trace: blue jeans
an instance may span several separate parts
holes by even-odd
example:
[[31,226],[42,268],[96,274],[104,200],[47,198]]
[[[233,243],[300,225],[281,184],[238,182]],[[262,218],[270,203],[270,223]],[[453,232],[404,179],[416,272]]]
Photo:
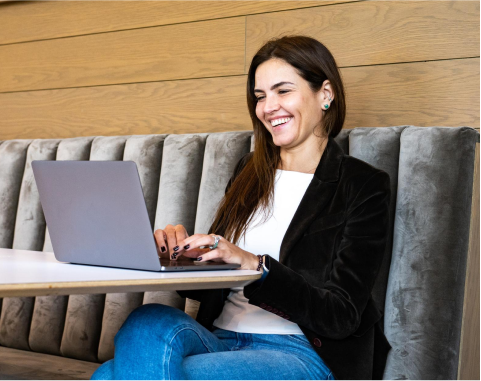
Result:
[[126,379],[195,380],[203,379],[218,380],[238,380],[278,379],[299,380],[303,379],[320,380],[334,379],[332,373],[312,347],[304,335],[285,335],[240,333],[216,328],[212,333],[181,310],[161,304],[148,304],[140,307],[132,312],[115,337],[115,357],[101,365],[92,376],[92,379]]

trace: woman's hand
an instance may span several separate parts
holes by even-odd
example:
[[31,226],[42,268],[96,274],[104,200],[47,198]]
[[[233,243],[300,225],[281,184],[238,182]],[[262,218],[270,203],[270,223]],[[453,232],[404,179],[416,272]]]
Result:
[[[154,236],[157,246],[158,252],[162,258],[175,259],[173,255],[181,250],[180,246],[178,244],[178,242],[182,241],[189,237],[189,236],[184,226],[179,224],[179,225],[174,226],[170,224],[163,229],[158,229],[154,232]],[[189,255],[184,255],[191,258],[197,258],[198,256],[210,251],[210,249],[197,249],[189,252]],[[179,247],[177,251],[173,250],[177,247]]]
[[199,261],[204,262],[210,260],[220,262],[241,264],[240,270],[256,270],[258,265],[258,257],[255,255],[240,248],[219,235],[215,235],[220,238],[216,249],[211,250],[209,249],[202,254],[197,254],[202,246],[210,246],[214,245],[214,234],[210,235],[202,234],[195,234],[192,236],[187,237],[178,243],[179,247],[177,259],[181,254],[191,258],[196,257]]

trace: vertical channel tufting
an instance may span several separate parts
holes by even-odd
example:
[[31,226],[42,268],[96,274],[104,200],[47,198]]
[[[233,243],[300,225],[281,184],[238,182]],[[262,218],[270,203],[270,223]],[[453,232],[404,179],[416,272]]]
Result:
[[[2,201],[0,204],[0,248],[12,248],[14,233],[16,216],[21,185],[26,161],[27,149],[32,140],[12,140],[3,142],[0,146],[0,198]],[[2,300],[0,297],[0,323],[2,319]]]
[[[60,355],[60,346],[65,323],[65,319],[67,308],[68,296],[63,296],[54,295],[36,297],[35,302],[29,336],[29,344],[32,351],[57,355]],[[93,137],[81,137],[77,138],[63,139],[60,143],[57,150],[56,160],[88,160],[90,155],[90,150]],[[45,237],[45,241],[43,247],[43,251],[53,251],[49,233],[47,226]]]
[[384,379],[457,379],[457,374],[467,254],[468,250],[475,147],[479,135],[474,129],[466,127],[453,128],[445,127],[409,127],[402,130],[401,141],[392,260],[386,298],[385,321],[385,334],[393,348],[389,354]]
[[[19,249],[40,251],[43,245],[45,230],[45,222],[31,166],[31,160],[54,160],[59,140],[39,140],[32,141],[28,148],[19,196],[18,206],[16,216],[12,248]],[[28,338],[34,302],[34,297],[23,297],[21,298],[4,298],[2,305],[2,313],[0,319],[0,344],[9,347],[29,350]]]
[[[94,294],[92,295],[71,295],[69,298],[64,330],[60,349],[63,356],[89,361],[97,361],[97,356],[101,330],[101,326],[105,300],[105,294]],[[90,160],[110,160],[119,161],[123,159],[125,144],[128,136],[98,137],[93,139],[90,156]]]
[[[144,136],[131,136],[126,143],[123,158],[124,161],[134,161],[137,166],[145,200],[152,227],[153,229],[156,208],[160,174],[160,170],[162,161],[162,152],[164,141],[167,135],[146,135]],[[102,322],[102,328],[98,352],[98,359],[102,362],[113,358],[114,352],[114,339],[115,335],[129,314],[137,307],[143,304],[143,293],[112,293],[106,295],[104,312]]]
[[345,154],[349,154],[349,134],[354,130],[352,129],[342,129],[339,133],[334,139],[342,149],[343,150]]
[[21,185],[25,167],[27,150],[31,140],[12,140],[3,142],[0,146],[0,199],[3,201],[0,204],[0,248],[12,248],[13,242],[16,216]]
[[[162,163],[160,174],[155,221],[155,229],[164,229],[168,224],[175,225],[180,224],[185,227],[189,236],[194,233],[197,200],[202,171],[202,163],[204,154],[205,144],[208,133],[194,134],[170,135],[165,139],[162,157]],[[156,303],[167,305],[186,311],[186,300],[182,298],[174,291],[160,291],[158,292],[145,292],[143,304]]]
[[131,136],[126,143],[123,161],[134,161],[137,166],[145,200],[152,228],[154,227],[154,223],[156,210],[158,193],[164,141],[167,135],[162,135]]
[[61,140],[39,139],[33,141],[28,148],[26,165],[21,187],[15,228],[13,247],[15,249],[42,251],[45,237],[45,229],[46,225],[40,201],[37,187],[35,181],[31,164],[32,160],[55,160],[57,149]]
[[170,135],[165,139],[163,154],[158,196],[158,201],[155,222],[155,229],[163,229],[169,224],[175,225],[180,224],[185,227],[189,235],[194,234],[194,230],[196,214],[197,200],[202,174],[202,166],[206,141],[208,134],[192,134]]
[[98,361],[103,362],[113,358],[114,356],[114,337],[130,313],[136,308],[142,305],[144,294],[140,292],[130,293],[112,293],[106,294],[104,311],[102,319],[102,326],[98,350]]
[[372,291],[373,299],[381,311],[384,311],[385,299],[388,278],[391,261],[393,229],[398,178],[398,174],[400,143],[400,138],[402,131],[408,126],[397,126],[393,127],[360,127],[353,129],[349,137],[349,155],[364,161],[379,169],[386,171],[390,177],[391,192],[390,211],[390,220],[388,241],[386,246],[386,250],[380,270]]
[[220,202],[224,195],[226,186],[233,173],[235,166],[238,162],[246,153],[250,152],[251,146],[251,138],[254,131],[240,131],[238,132],[226,132],[210,134],[207,139],[206,144],[202,172],[202,177],[199,192],[195,225],[195,233],[207,234],[211,225]]

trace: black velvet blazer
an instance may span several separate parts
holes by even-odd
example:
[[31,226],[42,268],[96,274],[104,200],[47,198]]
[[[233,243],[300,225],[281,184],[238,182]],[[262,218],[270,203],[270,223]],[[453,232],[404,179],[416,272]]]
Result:
[[[250,303],[297,324],[308,339],[314,349],[332,371],[335,379],[382,379],[388,352],[391,347],[378,323],[384,314],[372,300],[371,292],[385,253],[389,226],[390,183],[389,174],[365,162],[345,154],[333,138],[329,136],[328,143],[310,183],[288,228],[281,244],[279,261],[270,257],[270,267],[268,275],[260,286],[252,284],[244,287],[244,294]],[[214,330],[212,323],[220,315],[230,289],[178,291],[181,296],[201,301],[196,320],[210,331]],[[248,153],[239,162],[227,186],[226,191],[251,157],[253,153]],[[225,232],[216,231],[220,236]]]

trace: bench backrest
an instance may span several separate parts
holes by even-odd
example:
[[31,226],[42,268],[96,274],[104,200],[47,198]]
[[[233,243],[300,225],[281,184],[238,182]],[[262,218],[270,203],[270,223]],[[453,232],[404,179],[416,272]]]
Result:
[[[470,224],[474,156],[479,133],[471,128],[397,126],[378,128],[358,128],[343,131],[335,138],[345,152],[390,173],[392,188],[390,234],[384,261],[372,294],[379,307],[385,311],[384,330],[393,348],[389,356],[384,378],[455,379],[457,374]],[[31,167],[31,160],[133,160],[137,165],[153,230],[170,224],[183,224],[190,234],[208,232],[214,213],[237,161],[254,147],[252,131],[213,133],[72,138],[68,139],[11,140],[0,143],[0,248],[52,251],[51,245]],[[123,322],[133,309],[145,303],[163,303],[182,309],[192,316],[196,315],[196,302],[180,298],[174,291],[159,292],[8,298],[1,299],[0,345],[8,347],[65,356],[88,361],[104,361],[113,357],[113,338]]]

